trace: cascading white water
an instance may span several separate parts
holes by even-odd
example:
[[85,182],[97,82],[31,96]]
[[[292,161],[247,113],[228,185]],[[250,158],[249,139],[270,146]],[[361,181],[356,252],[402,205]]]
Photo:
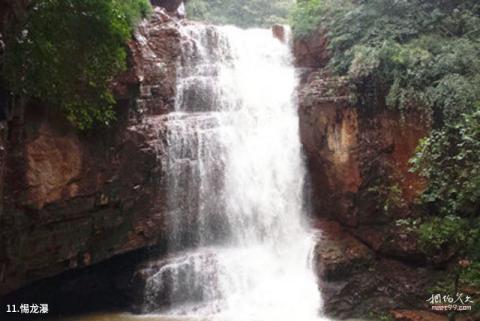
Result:
[[183,31],[187,39],[183,46],[183,54],[179,64],[176,110],[167,116],[167,190],[171,235],[169,246],[172,257],[147,283],[147,294],[153,307],[160,291],[168,292],[168,307],[163,307],[160,312],[172,316],[187,316],[199,319],[238,321],[307,321],[320,319],[321,301],[315,276],[310,265],[315,238],[304,221],[303,188],[305,171],[302,158],[294,90],[297,84],[289,46],[274,38],[269,30],[243,30],[233,27],[197,26],[184,27]]

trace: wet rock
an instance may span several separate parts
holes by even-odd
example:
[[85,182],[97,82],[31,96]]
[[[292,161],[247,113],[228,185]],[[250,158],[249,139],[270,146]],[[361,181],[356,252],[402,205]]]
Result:
[[[320,31],[310,37],[296,40],[295,51],[297,64],[303,71],[299,93],[300,135],[307,158],[313,193],[313,204],[319,217],[341,223],[340,225],[323,220],[318,223],[320,229],[325,230],[323,239],[317,247],[317,270],[327,315],[338,318],[367,317],[372,313],[383,315],[393,309],[427,309],[425,301],[429,294],[428,289],[446,273],[432,270],[427,265],[428,259],[419,248],[416,235],[395,224],[397,219],[417,216],[415,200],[425,186],[425,181],[417,175],[409,172],[409,160],[413,155],[420,139],[428,133],[429,127],[428,119],[415,112],[407,112],[402,115],[378,105],[356,106],[346,79],[332,76],[324,67],[328,62],[327,40]],[[385,202],[394,203],[386,211]],[[443,263],[451,256],[443,257]]]
[[348,103],[348,94],[334,89],[343,85],[341,80],[325,80],[322,74],[313,73],[301,90],[300,97],[300,107],[299,111],[301,140],[308,158],[308,163],[313,184],[314,195],[320,195],[313,200],[318,210],[326,216],[331,215],[341,219],[351,225],[356,225],[355,196],[358,192],[362,182],[358,153],[358,111]]
[[219,272],[211,267],[217,266],[215,253],[207,251],[191,253],[178,253],[171,257],[158,259],[150,259],[137,267],[134,274],[132,283],[134,294],[134,300],[133,309],[138,313],[149,313],[161,311],[162,308],[189,305],[196,305],[201,306],[202,301],[211,301],[219,298],[220,293],[206,293],[206,284],[214,284]]
[[372,251],[346,231],[337,223],[333,221],[320,220],[316,225],[322,232],[315,249],[318,275],[325,280],[330,280],[341,279],[346,275],[351,275],[354,270],[368,266],[372,263],[374,256]]
[[425,253],[420,248],[416,234],[399,226],[392,225],[382,225],[384,226],[372,227],[362,227],[354,231],[355,235],[362,240],[377,252],[389,256],[412,262],[425,261]]
[[132,84],[135,90],[133,94],[136,96],[136,112],[131,114],[139,119],[145,116],[153,116],[166,113],[173,110],[176,90],[176,77],[177,59],[181,52],[180,43],[182,37],[178,29],[179,27],[178,23],[169,16],[163,9],[155,8],[154,13],[150,20],[140,23],[134,36],[135,39],[129,43],[131,67],[128,73],[124,75],[124,81],[117,82],[118,91],[125,92],[122,87],[132,88]]
[[272,26],[272,30],[273,36],[282,42],[285,42],[286,40],[285,27],[282,25],[277,25],[279,24]]
[[406,310],[394,310],[393,312],[392,310],[392,315],[395,321],[447,321],[448,317],[446,316],[433,313],[424,311]]
[[[415,199],[425,186],[425,180],[410,171],[409,160],[413,155],[420,139],[427,134],[429,126],[423,116],[414,112],[401,115],[397,112],[381,109],[366,110],[351,103],[351,94],[344,79],[332,77],[322,70],[311,73],[301,87],[299,112],[301,139],[307,155],[315,196],[314,200],[317,211],[326,216],[334,217],[346,225],[353,227],[360,225],[376,225],[388,223],[393,218],[403,218],[412,216],[415,208]],[[388,197],[393,198],[396,203],[390,214],[386,215],[384,205]]]
[[372,314],[384,314],[393,309],[414,309],[425,310],[429,308],[426,304],[426,300],[430,294],[430,288],[435,282],[445,278],[444,273],[437,271],[431,271],[425,268],[419,268],[407,265],[398,261],[385,259],[381,259],[366,267],[353,270],[351,274],[344,273],[342,277],[334,280],[320,279],[320,288],[322,292],[324,301],[324,308],[327,315],[338,318],[361,317],[367,317]]
[[168,12],[175,13],[180,6],[182,5],[183,1],[184,0],[151,0],[151,3],[155,6],[159,6],[165,8]]
[[330,56],[328,49],[328,39],[324,31],[318,30],[307,37],[295,39],[294,43],[293,48],[295,59],[296,66],[303,68],[321,68],[325,67],[329,60]]
[[426,253],[420,246],[417,233],[402,226],[398,226],[394,224],[386,224],[388,225],[370,226],[365,226],[351,231],[357,238],[361,240],[376,252],[382,255],[397,259],[414,264],[429,264],[440,265],[450,261],[456,255],[454,248],[446,247],[434,255]]
[[37,103],[28,105],[24,112],[16,111],[8,125],[9,133],[8,140],[0,142],[6,151],[0,167],[4,167],[4,194],[3,211],[0,217],[0,296],[33,281],[53,276],[68,270],[93,265],[117,255],[164,242],[165,221],[163,214],[164,203],[160,185],[162,172],[161,163],[162,153],[157,147],[158,129],[148,125],[148,118],[165,112],[172,107],[175,94],[176,63],[179,52],[180,35],[177,22],[166,14],[165,10],[156,8],[149,22],[142,22],[130,43],[129,70],[112,83],[112,88],[117,96],[117,122],[109,128],[97,128],[87,133],[81,133],[71,127],[65,119],[51,108]]
[[[387,315],[391,309],[429,309],[424,303],[429,294],[429,289],[448,272],[432,269],[432,265],[444,266],[455,254],[447,249],[437,256],[427,256],[418,245],[418,236],[406,227],[396,224],[399,219],[415,218],[421,215],[415,202],[426,186],[425,179],[410,171],[409,161],[414,154],[419,141],[429,133],[430,121],[428,116],[413,108],[402,113],[386,108],[384,88],[372,88],[377,94],[359,103],[352,94],[348,79],[332,75],[327,67],[330,57],[326,30],[319,30],[294,41],[295,62],[300,72],[299,104],[300,134],[307,160],[312,189],[312,202],[318,217],[339,222],[343,228],[322,221],[318,224],[324,230],[326,239],[317,246],[317,266],[327,314],[336,317],[363,317],[368,318],[370,314]],[[399,315],[404,317],[410,313]]]
[[44,122],[38,130],[36,137],[30,142],[26,142],[25,151],[26,164],[25,173],[25,182],[26,186],[25,205],[38,209],[43,208],[45,204],[56,202],[63,197],[70,198],[77,196],[78,190],[78,186],[75,182],[79,177],[81,173],[81,149],[78,137],[71,133],[64,135],[57,133]]
[[[140,250],[117,256],[104,262],[80,269],[70,270],[54,277],[40,280],[0,298],[1,306],[16,304],[18,306],[25,302],[47,302],[49,306],[49,319],[66,320],[69,315],[82,315],[98,311],[115,311],[129,309],[133,302],[133,276],[136,266],[145,259],[146,255],[152,254],[147,250]],[[2,321],[17,321],[18,317],[11,313],[7,313],[2,309],[0,315]],[[25,316],[25,320],[39,319]]]
[[342,319],[347,318],[363,317],[367,318],[372,314],[384,314],[393,309],[428,309],[427,300],[431,286],[446,276],[445,272],[435,271],[406,264],[402,262],[380,257],[364,244],[351,234],[352,230],[340,226],[336,221],[320,220],[315,224],[322,232],[318,243],[315,249],[315,258],[317,274],[319,278],[319,288],[322,293],[325,313],[329,316]]
[[[428,290],[444,273],[417,266],[419,262],[427,262],[425,255],[418,247],[416,236],[388,222],[390,218],[377,210],[373,199],[359,200],[362,190],[369,180],[363,173],[362,157],[377,157],[374,153],[359,155],[362,151],[358,137],[363,133],[359,123],[361,115],[342,100],[333,98],[320,103],[317,110],[312,109],[303,111],[303,125],[302,136],[309,158],[317,196],[314,200],[321,210],[322,214],[342,223],[344,228],[335,223],[327,223],[323,220],[318,223],[321,230],[325,230],[324,239],[317,247],[318,263],[318,274],[320,278],[320,288],[323,294],[326,313],[331,316],[343,318],[352,317],[367,317],[373,311],[383,313],[393,308],[427,308],[424,303],[428,295]],[[310,103],[307,98],[303,104]],[[385,259],[385,257],[398,259]]]

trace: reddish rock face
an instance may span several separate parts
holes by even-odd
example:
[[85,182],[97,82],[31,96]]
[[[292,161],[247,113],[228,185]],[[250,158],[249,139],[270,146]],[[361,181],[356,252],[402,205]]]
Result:
[[159,6],[165,8],[168,12],[175,13],[179,7],[183,2],[183,0],[151,0],[151,3],[156,6]]
[[427,135],[429,126],[427,121],[423,120],[420,114],[416,113],[401,115],[397,112],[385,110],[369,112],[350,103],[350,96],[343,79],[331,77],[323,72],[312,72],[300,89],[300,118],[301,138],[309,160],[317,210],[323,216],[334,216],[344,224],[350,226],[382,222],[380,203],[382,197],[393,197],[387,194],[392,190],[401,195],[395,195],[402,203],[396,215],[401,218],[409,213],[408,208],[414,206],[414,201],[425,185],[424,179],[409,171],[410,167],[409,161],[413,156],[420,139]]
[[409,203],[413,203],[418,196],[426,187],[426,181],[417,174],[410,172],[411,165],[408,161],[413,157],[420,140],[428,135],[429,127],[429,121],[423,117],[420,113],[413,112],[409,114],[402,115],[398,112],[390,111],[386,111],[378,114],[379,130],[383,135],[383,144],[391,148],[386,154],[385,157],[392,167],[394,176],[396,175],[397,181],[402,191],[403,198]]
[[447,316],[423,311],[407,310],[396,310],[391,312],[395,321],[447,321],[448,317]]
[[149,116],[153,116],[166,113],[173,109],[174,99],[176,91],[176,66],[177,58],[180,54],[180,46],[181,36],[178,29],[178,25],[163,9],[155,8],[154,14],[148,22],[143,22],[138,28],[133,40],[129,45],[131,53],[131,67],[128,73],[122,76],[121,80],[117,81],[114,88],[120,93],[125,93],[125,88],[131,88],[132,83],[137,85],[138,94],[137,107],[137,117]]
[[35,138],[25,146],[26,167],[25,180],[27,187],[25,194],[25,201],[24,205],[37,209],[43,208],[45,204],[49,204],[58,201],[63,197],[70,198],[77,196],[78,190],[78,186],[75,182],[81,174],[82,157],[81,146],[78,137],[71,133],[64,135],[56,133],[47,124],[43,123],[39,129]]
[[[361,182],[359,159],[357,154],[358,142],[358,112],[354,107],[350,106],[346,98],[339,92],[334,93],[339,95],[334,97],[329,87],[341,85],[341,82],[332,83],[325,79],[322,73],[312,73],[300,92],[300,121],[301,139],[309,160],[310,169],[315,196],[314,201],[318,209],[325,215],[331,214],[342,215],[346,221],[350,220],[349,216],[353,208],[354,194],[358,192]],[[327,213],[322,210],[329,210]]]
[[162,192],[160,187],[161,167],[159,160],[162,156],[157,147],[158,127],[148,125],[151,119],[171,109],[174,103],[177,59],[180,52],[180,35],[177,21],[173,21],[163,10],[157,8],[149,21],[141,24],[130,46],[130,70],[115,81],[112,85],[118,101],[116,124],[112,128],[95,129],[87,133],[80,133],[69,126],[67,121],[59,118],[58,113],[45,106],[27,106],[23,116],[21,112],[9,122],[9,133],[7,141],[0,139],[0,147],[6,146],[6,154],[0,148],[0,173],[5,159],[4,197],[3,210],[0,214],[0,296],[35,280],[49,277],[70,269],[92,265],[116,255],[163,242],[164,225]]
[[285,42],[285,27],[281,25],[274,25],[272,28],[272,30],[273,36],[282,42]]
[[320,229],[321,233],[315,251],[315,261],[317,265],[317,273],[323,280],[341,279],[346,275],[350,274],[359,267],[365,266],[369,266],[374,258],[373,253],[368,247],[355,238],[337,223],[329,220],[322,219],[317,222],[316,227]]
[[305,38],[300,38],[295,40],[293,48],[295,60],[297,66],[303,68],[322,68],[326,66],[330,58],[330,54],[328,50],[328,40],[326,36],[324,31],[320,30]]

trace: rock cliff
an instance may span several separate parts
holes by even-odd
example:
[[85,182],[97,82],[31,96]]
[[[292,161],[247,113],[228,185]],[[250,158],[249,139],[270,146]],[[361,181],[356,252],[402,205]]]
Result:
[[0,191],[3,183],[3,208],[0,214],[0,296],[36,280],[46,278],[74,268],[89,266],[119,254],[162,243],[163,218],[162,214],[161,169],[162,152],[157,148],[158,128],[150,125],[152,117],[157,117],[173,107],[175,92],[176,62],[179,53],[181,36],[178,30],[178,21],[168,15],[164,9],[156,8],[150,20],[141,24],[130,43],[129,70],[112,84],[118,102],[116,124],[110,128],[97,128],[87,133],[79,132],[69,126],[55,111],[39,102],[30,104],[14,111],[0,129],[0,173],[4,173]]
[[[425,184],[422,178],[409,171],[410,167],[409,160],[413,155],[420,139],[427,135],[429,128],[428,119],[417,112],[401,113],[389,110],[385,107],[381,97],[365,104],[353,103],[354,99],[347,80],[330,75],[325,67],[328,62],[328,42],[321,31],[309,38],[295,41],[294,51],[302,76],[302,83],[299,92],[300,104],[299,108],[302,142],[308,157],[316,197],[314,198],[316,209],[323,216],[331,216],[348,226],[355,227],[383,222],[382,217],[385,211],[390,210],[398,217],[411,215],[414,211],[414,200],[423,189]],[[377,205],[384,205],[386,201],[399,201],[386,209]]]
[[398,219],[418,216],[415,201],[425,186],[425,180],[410,171],[409,160],[413,155],[420,139],[427,135],[430,125],[426,117],[417,112],[401,113],[386,108],[381,95],[363,104],[355,103],[347,80],[331,75],[326,67],[329,61],[328,40],[324,32],[320,30],[307,38],[297,39],[294,44],[294,51],[301,78],[301,85],[299,89],[299,107],[301,138],[307,156],[313,196],[313,205],[319,228],[323,230],[323,237],[316,251],[321,288],[324,293],[326,313],[336,317],[358,317],[398,309],[425,308],[425,299],[428,295],[428,289],[439,276],[438,272],[431,271],[414,235],[395,223]]

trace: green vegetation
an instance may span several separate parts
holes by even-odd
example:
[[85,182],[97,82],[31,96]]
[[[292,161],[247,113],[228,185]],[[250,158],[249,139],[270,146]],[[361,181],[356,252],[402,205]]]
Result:
[[387,107],[406,113],[415,109],[432,122],[432,133],[422,141],[412,162],[412,170],[427,178],[429,183],[420,201],[424,209],[424,214],[416,226],[425,251],[437,252],[453,246],[461,258],[467,258],[471,264],[468,271],[474,271],[480,260],[480,3],[476,0],[309,0],[299,0],[291,16],[294,33],[297,37],[307,37],[316,30],[324,30],[328,34],[332,56],[329,67],[332,72],[347,77],[355,89],[359,108],[367,109]]
[[294,2],[293,0],[191,0],[187,2],[187,15],[190,19],[207,21],[217,24],[231,24],[246,28],[249,27],[270,27],[277,23],[286,23],[289,11]]
[[130,37],[136,22],[151,11],[149,0],[37,0],[32,3],[28,17],[17,26],[13,26],[8,39],[3,74],[10,87],[17,95],[30,99],[38,99],[61,109],[72,123],[81,130],[89,128],[96,122],[108,125],[114,118],[113,106],[115,102],[109,87],[112,78],[126,68],[126,44]]
[[448,245],[449,246],[457,249],[465,246],[467,248],[472,245],[467,243],[472,240],[470,235],[469,235],[463,231],[468,231],[468,228],[463,220],[457,216],[450,215],[443,217],[433,217],[423,222],[419,225],[418,232],[422,248],[428,253],[433,253],[443,248]]
[[389,181],[393,178],[389,177],[386,179],[379,179],[375,180],[367,190],[367,191],[371,196],[376,199],[377,204],[381,204],[382,209],[384,214],[390,217],[394,211],[405,207],[406,205],[405,201],[403,197],[401,189],[398,183],[392,183]]

